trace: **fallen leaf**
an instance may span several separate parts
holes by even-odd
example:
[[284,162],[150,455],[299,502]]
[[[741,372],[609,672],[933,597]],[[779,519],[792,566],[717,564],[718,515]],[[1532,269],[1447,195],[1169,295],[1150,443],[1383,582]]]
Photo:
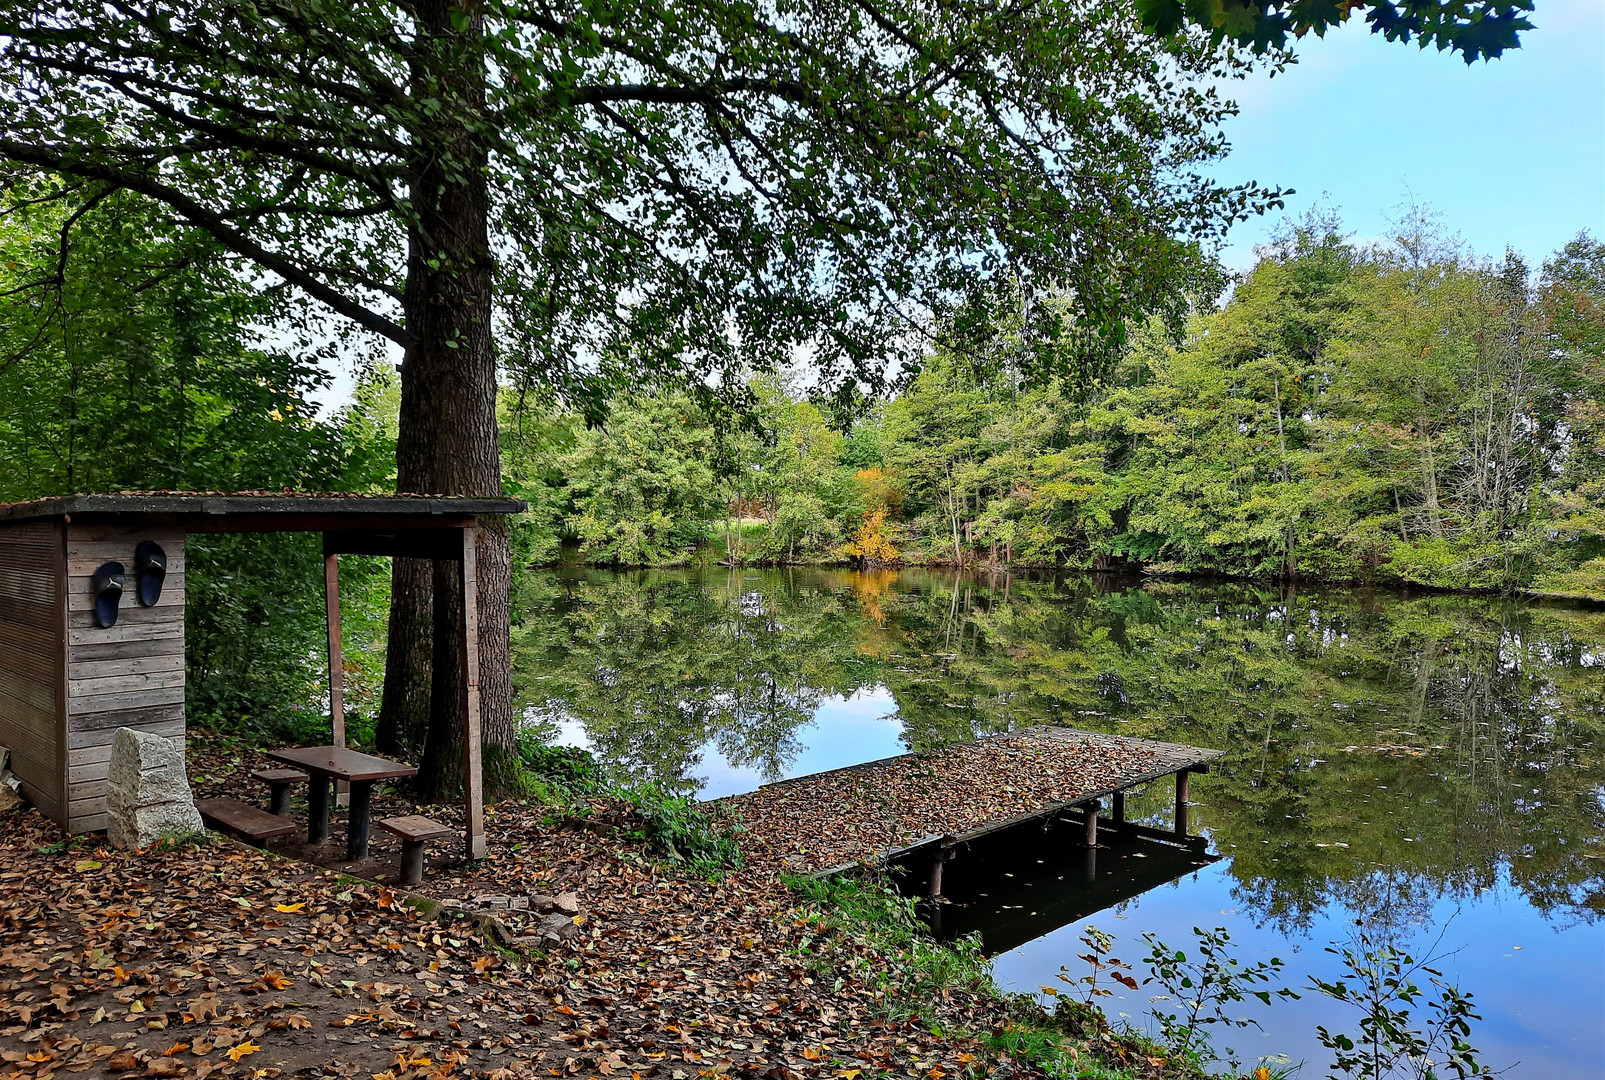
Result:
[[253,1043],[249,1039],[236,1045],[227,1052],[227,1056],[236,1062],[240,1061],[243,1057],[261,1050],[260,1045]]
[[275,904],[275,911],[282,913],[298,913],[306,906],[306,900],[292,904]]

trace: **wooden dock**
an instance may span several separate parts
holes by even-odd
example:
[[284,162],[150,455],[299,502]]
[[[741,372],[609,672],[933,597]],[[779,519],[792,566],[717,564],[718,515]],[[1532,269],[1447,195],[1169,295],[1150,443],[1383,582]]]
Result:
[[[988,737],[925,755],[907,754],[776,782],[728,801],[749,821],[749,829],[783,867],[823,876],[874,866],[928,864],[930,895],[941,895],[943,865],[968,847],[995,834],[1032,825],[1074,824],[1087,851],[1096,850],[1100,828],[1194,847],[1188,833],[1189,775],[1207,770],[1224,752],[1185,745],[1057,727],[1039,726]],[[1157,829],[1126,821],[1125,792],[1173,776],[1176,812],[1172,830]]]

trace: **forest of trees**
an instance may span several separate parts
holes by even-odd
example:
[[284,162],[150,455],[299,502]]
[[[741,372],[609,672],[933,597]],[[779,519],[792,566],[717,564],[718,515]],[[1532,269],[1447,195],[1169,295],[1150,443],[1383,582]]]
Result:
[[[1279,188],[1215,180],[1236,80],[1290,63],[1292,42],[1355,20],[1389,41],[1452,52],[1469,64],[1519,47],[1533,0],[1374,0],[1338,5],[1289,0],[1238,0],[1201,6],[1165,0],[955,6],[933,21],[926,6],[818,2],[797,13],[724,0],[603,11],[522,4],[236,4],[230,0],[47,8],[0,0],[0,59],[8,107],[0,112],[0,240],[23,256],[0,263],[0,370],[56,364],[45,384],[65,394],[14,428],[48,438],[64,469],[24,472],[29,492],[81,489],[105,467],[87,469],[79,375],[67,357],[94,302],[115,331],[126,308],[186,277],[212,280],[192,296],[235,303],[239,342],[285,338],[283,306],[326,324],[324,334],[291,333],[279,352],[313,378],[329,335],[400,352],[399,377],[379,387],[394,400],[393,469],[380,486],[453,495],[501,494],[500,386],[504,381],[600,422],[619,387],[695,386],[706,396],[744,405],[747,378],[807,349],[814,385],[845,399],[886,389],[888,374],[922,355],[923,333],[956,312],[980,328],[1008,310],[996,282],[1013,281],[1026,302],[1020,372],[1078,374],[1124,343],[1129,324],[1159,313],[1175,322],[1213,244],[1238,220],[1284,206]],[[417,559],[392,561],[380,747],[422,751],[420,790],[441,797],[453,786],[458,726],[430,705],[432,688],[466,677],[449,649],[466,609],[455,578]],[[491,789],[518,780],[509,650],[515,576],[511,538],[499,518],[478,530],[481,720]],[[599,500],[599,516],[565,513],[557,527],[622,560],[657,555],[684,517],[606,520],[606,469],[597,488],[560,493],[557,501]],[[108,279],[96,219],[119,209],[153,225],[126,238],[139,255]],[[168,371],[189,394],[186,317],[176,308],[169,342],[132,325],[123,352],[176,347]],[[891,558],[890,504],[847,541],[863,558]],[[145,487],[176,474],[137,455],[123,462]],[[315,477],[291,457],[272,464],[302,487]],[[141,408],[156,389],[134,378],[127,399]],[[798,534],[805,552],[830,538],[810,526]],[[798,524],[820,521],[812,502],[791,507]],[[210,474],[241,478],[224,460]]]
[[[1129,344],[1096,385],[1022,378],[1008,337],[986,350],[940,347],[890,400],[812,400],[805,382],[757,376],[745,415],[678,390],[619,392],[599,424],[504,387],[500,403],[505,487],[532,505],[512,533],[517,563],[573,558],[619,566],[686,562],[1030,565],[1281,578],[1385,581],[1605,596],[1605,245],[1584,233],[1539,267],[1477,261],[1418,219],[1384,248],[1353,244],[1334,220],[1314,217],[1288,229],[1218,307],[1200,304],[1179,338],[1160,324],[1132,328]],[[364,362],[354,399],[336,411],[318,409],[340,343],[290,295],[256,288],[227,259],[136,197],[111,192],[78,225],[70,271],[5,298],[0,342],[0,501],[124,488],[393,490],[399,383],[387,364]],[[282,537],[198,539],[190,553],[190,707],[197,720],[285,728],[320,724],[321,563],[314,539]],[[379,701],[390,576],[381,560],[344,559],[348,690],[361,732]],[[0,220],[0,291],[11,291],[57,263],[63,205],[46,203]],[[513,625],[523,619],[515,574]]]
[[898,395],[851,417],[772,376],[753,382],[755,409],[738,423],[677,392],[624,394],[613,400],[607,424],[589,427],[573,417],[522,413],[505,426],[508,487],[532,502],[521,554],[534,561],[556,559],[565,540],[595,564],[664,565],[706,556],[737,563],[845,562],[1041,566],[1336,581],[1358,580],[1605,596],[1605,244],[1583,233],[1535,270],[1513,253],[1494,263],[1469,256],[1426,212],[1411,212],[1388,244],[1356,245],[1331,214],[1313,214],[1285,228],[1217,309],[1200,304],[1179,339],[1160,325],[1134,328],[1132,342],[1092,389],[1060,380],[1029,384],[1010,360],[1019,343],[1006,337],[983,350],[941,345]]

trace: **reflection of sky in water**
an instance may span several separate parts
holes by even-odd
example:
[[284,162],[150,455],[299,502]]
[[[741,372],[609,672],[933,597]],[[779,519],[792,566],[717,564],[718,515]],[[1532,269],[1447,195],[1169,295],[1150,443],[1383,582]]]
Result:
[[[714,799],[750,791],[769,781],[825,771],[903,753],[907,750],[901,739],[903,729],[892,694],[882,685],[847,696],[827,695],[816,709],[812,721],[794,733],[803,749],[778,777],[766,777],[758,770],[732,764],[720,751],[716,741],[710,740],[699,748],[700,765],[697,775],[687,778],[697,782],[699,798]],[[552,718],[559,732],[555,741],[560,745],[591,748],[582,721],[566,715]]]
[[[1061,964],[1079,976],[1080,934],[1088,922],[1118,936],[1114,954],[1144,970],[1143,930],[1191,952],[1193,926],[1226,926],[1241,960],[1284,958],[1286,981],[1301,988],[1312,973],[1336,978],[1341,962],[1324,948],[1349,936],[1355,907],[1390,913],[1399,946],[1417,952],[1431,948],[1442,925],[1445,975],[1470,993],[1481,1017],[1470,1036],[1485,1062],[1514,1079],[1605,1079],[1605,920],[1583,923],[1561,903],[1548,921],[1503,869],[1530,843],[1547,844],[1577,862],[1577,844],[1598,843],[1597,814],[1583,805],[1550,813],[1570,794],[1601,799],[1591,727],[1569,725],[1559,688],[1574,672],[1601,665],[1597,647],[1575,652],[1563,623],[1531,624],[1484,598],[1398,602],[1387,595],[1327,590],[1332,622],[1287,615],[1279,598],[1194,586],[1078,599],[1016,581],[1012,607],[970,580],[949,595],[940,576],[910,573],[866,587],[860,575],[747,574],[740,578],[743,619],[754,620],[767,603],[799,616],[793,623],[746,622],[732,639],[723,609],[688,602],[673,627],[631,636],[633,609],[594,633],[592,664],[652,663],[660,650],[688,670],[715,648],[694,699],[727,726],[698,747],[689,773],[703,799],[750,791],[765,783],[903,753],[905,733],[925,744],[1054,715],[1102,731],[1141,721],[1144,735],[1237,748],[1241,761],[1219,774],[1259,790],[1255,797],[1211,799],[1203,777],[1195,787],[1196,826],[1222,829],[1224,854],[1244,853],[1236,880],[1230,858],[997,956],[994,973],[1004,990],[1025,992],[1056,983]],[[1325,1076],[1331,1061],[1316,1039],[1316,1024],[1355,1034],[1359,1013],[1302,989],[1303,1000],[1241,1007],[1266,1027],[1211,1032],[1218,1048],[1235,1047],[1245,1061],[1285,1054],[1309,1079]],[[671,770],[709,724],[677,743],[659,724],[679,718],[639,690],[636,696],[550,703],[529,713],[567,745],[591,745],[573,709],[604,708],[621,757],[668,753]],[[1304,848],[1338,821],[1357,831],[1354,856],[1332,875]],[[1413,641],[1423,617],[1431,617],[1434,668],[1376,669],[1377,658],[1399,665],[1395,637]],[[1436,831],[1407,838],[1426,850],[1419,861],[1392,858],[1390,836],[1428,806],[1451,808],[1422,816]],[[736,695],[734,673],[776,674],[782,708],[768,714],[749,683]],[[1104,1001],[1143,1027],[1152,987]],[[864,645],[888,667],[849,680],[845,649]],[[1168,795],[1131,803],[1133,816],[1168,825]],[[1245,709],[1243,724],[1215,723],[1223,700]],[[1549,746],[1552,729],[1576,741],[1577,761]],[[886,609],[852,625],[861,592]],[[1420,741],[1427,756],[1391,756],[1381,748]],[[1497,865],[1498,883],[1479,894],[1465,886]],[[1227,842],[1274,845],[1257,861]],[[1516,839],[1497,819],[1504,814],[1532,835]],[[766,651],[751,645],[811,624]],[[1491,722],[1504,736],[1488,744],[1474,737]],[[1334,659],[1357,647],[1361,671]],[[768,760],[782,771],[769,777],[749,763]],[[844,621],[811,623],[805,616],[822,611]],[[808,717],[793,733],[773,720]],[[632,708],[643,722],[633,729],[621,720]],[[1243,674],[1237,654],[1259,658]],[[750,582],[769,583],[762,602]],[[968,614],[973,583],[979,611]]]
[[[1448,980],[1473,993],[1473,1006],[1483,1019],[1473,1024],[1472,1042],[1495,1070],[1514,1065],[1506,1077],[1554,1080],[1597,1080],[1605,1074],[1605,925],[1566,925],[1545,920],[1501,875],[1501,884],[1468,901],[1442,900],[1430,910],[1430,925],[1396,943],[1420,960],[1447,922],[1439,953],[1452,952],[1437,965]],[[1357,1033],[1359,1013],[1301,987],[1312,973],[1331,981],[1341,974],[1341,959],[1324,951],[1329,942],[1344,940],[1353,928],[1354,912],[1332,905],[1318,913],[1308,935],[1285,936],[1269,928],[1259,929],[1231,893],[1235,884],[1228,859],[1078,923],[1073,923],[994,958],[994,977],[1006,992],[1036,992],[1040,986],[1063,986],[1056,978],[1064,964],[1072,978],[1085,974],[1080,936],[1089,924],[1116,936],[1112,955],[1135,965],[1139,977],[1145,974],[1143,931],[1194,957],[1192,927],[1226,927],[1243,963],[1281,957],[1287,982],[1304,996],[1267,1007],[1252,999],[1230,1014],[1258,1018],[1264,1027],[1212,1031],[1216,1048],[1234,1047],[1251,1068],[1256,1058],[1281,1054],[1305,1065],[1300,1076],[1323,1077],[1331,1060],[1316,1038],[1316,1025]],[[1153,986],[1102,1000],[1111,1017],[1124,1013],[1139,1027],[1144,1026]],[[1417,1019],[1428,1018],[1424,1001]]]
[[[1482,1020],[1474,1025],[1472,1040],[1486,1063],[1516,1079],[1599,1080],[1605,1071],[1605,923],[1565,925],[1545,920],[1502,875],[1500,885],[1469,899],[1443,899],[1430,908],[1430,926],[1398,943],[1419,957],[1448,921],[1440,952],[1453,952],[1439,965],[1451,981],[1472,992]],[[1258,1018],[1264,1027],[1213,1031],[1217,1048],[1233,1047],[1250,1067],[1260,1057],[1304,1061],[1303,1077],[1324,1076],[1330,1061],[1314,1034],[1317,1024],[1356,1033],[1358,1014],[1302,988],[1312,973],[1331,980],[1340,975],[1340,961],[1324,947],[1349,935],[1355,913],[1335,903],[1316,913],[1307,934],[1286,935],[1271,926],[1260,928],[1238,905],[1228,859],[1083,921],[1070,924],[994,958],[994,975],[1005,992],[1033,992],[1044,985],[1063,986],[1055,979],[1064,964],[1079,976],[1080,935],[1089,924],[1116,935],[1114,954],[1144,973],[1142,933],[1149,930],[1174,947],[1190,949],[1192,926],[1226,926],[1244,963],[1278,956],[1287,962],[1285,977],[1304,997],[1266,1007],[1252,999],[1233,1013]],[[802,750],[785,770],[784,777],[805,775],[906,752],[896,702],[883,685],[847,696],[827,695],[796,735]],[[752,790],[775,778],[729,762],[713,739],[699,747],[698,796],[708,800]],[[1103,1001],[1112,1018],[1125,1013],[1139,1027],[1145,1026],[1152,986]],[[559,744],[586,747],[589,743],[580,720],[555,716]]]

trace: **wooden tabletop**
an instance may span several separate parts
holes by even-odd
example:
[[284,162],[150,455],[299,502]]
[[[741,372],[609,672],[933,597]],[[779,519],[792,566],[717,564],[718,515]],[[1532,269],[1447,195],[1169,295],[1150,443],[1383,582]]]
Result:
[[415,767],[341,747],[323,746],[279,749],[265,752],[268,758],[304,769],[309,772],[335,779],[356,782],[412,776],[418,772]]

